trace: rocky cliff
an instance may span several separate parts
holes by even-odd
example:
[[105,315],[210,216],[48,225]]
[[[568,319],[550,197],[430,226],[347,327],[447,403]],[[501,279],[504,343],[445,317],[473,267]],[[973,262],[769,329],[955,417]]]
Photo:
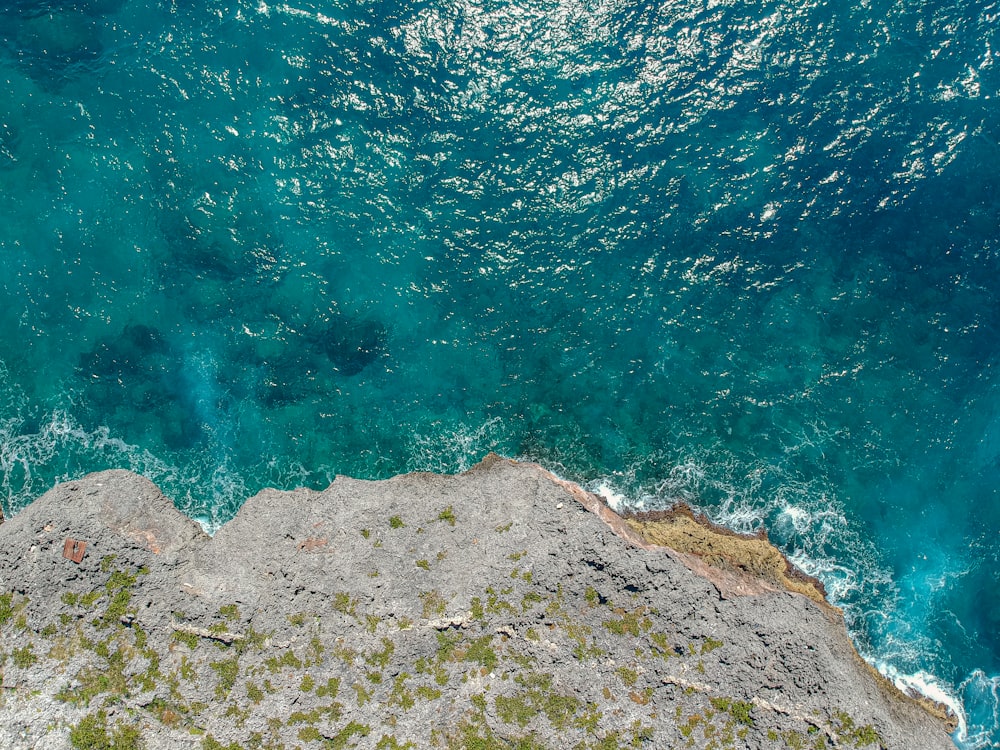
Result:
[[954,748],[941,722],[880,679],[856,656],[837,611],[727,558],[654,546],[639,523],[622,521],[593,496],[539,468],[493,456],[459,477],[416,474],[375,482],[339,478],[324,492],[265,490],[251,500],[211,539],[145,479],[125,471],[104,472],[58,486],[0,527],[0,744],[5,748],[523,748]]

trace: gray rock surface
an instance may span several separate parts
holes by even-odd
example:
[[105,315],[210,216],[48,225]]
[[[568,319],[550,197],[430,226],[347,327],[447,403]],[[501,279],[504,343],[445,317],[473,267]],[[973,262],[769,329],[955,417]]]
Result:
[[[795,594],[698,576],[683,557],[630,535],[594,497],[536,467],[492,456],[459,477],[413,474],[373,483],[339,477],[325,492],[263,490],[211,539],[145,479],[123,471],[104,472],[58,486],[0,527],[0,748],[132,747],[171,748],[670,748],[884,747],[911,750],[954,747],[940,722],[878,678],[857,656],[835,611]],[[62,556],[67,537],[88,543],[80,564]]]

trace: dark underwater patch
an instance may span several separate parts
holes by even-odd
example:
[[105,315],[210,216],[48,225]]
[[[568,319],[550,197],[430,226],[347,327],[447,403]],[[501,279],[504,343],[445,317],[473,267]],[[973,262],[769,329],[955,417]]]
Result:
[[3,38],[13,46],[18,63],[39,85],[48,90],[57,90],[70,80],[94,71],[99,65],[105,50],[101,37],[102,21],[78,9],[34,13],[27,12],[14,16],[9,12],[0,16]]
[[130,325],[125,328],[119,336],[105,338],[99,341],[91,351],[80,356],[81,375],[86,378],[101,380],[121,380],[133,377],[147,379],[170,368],[170,353],[168,345],[158,330],[147,325]]
[[329,358],[336,370],[342,375],[353,376],[358,374],[386,352],[387,338],[387,328],[378,321],[367,319],[352,319],[344,317],[337,317],[330,321],[329,326],[318,336],[318,343]]
[[207,432],[197,414],[190,409],[191,400],[183,391],[181,373],[183,360],[159,330],[150,326],[137,324],[125,327],[120,335],[103,338],[91,350],[80,356],[78,372],[82,382],[86,402],[95,422],[111,426],[130,442],[145,444],[152,435],[172,450],[188,448],[204,441]]

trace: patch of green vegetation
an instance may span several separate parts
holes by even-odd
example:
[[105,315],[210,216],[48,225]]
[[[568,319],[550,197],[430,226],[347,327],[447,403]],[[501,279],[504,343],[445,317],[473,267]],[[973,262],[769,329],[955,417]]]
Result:
[[473,619],[484,621],[485,619],[485,612],[480,597],[472,597],[471,604],[471,612]]
[[455,661],[459,660],[454,656],[462,641],[462,637],[460,634],[450,635],[448,633],[439,631],[436,635],[438,641],[437,658],[440,661]]
[[625,685],[630,687],[635,685],[638,679],[638,673],[636,670],[622,666],[615,670]]
[[202,750],[244,750],[239,744],[234,741],[229,743],[228,745],[223,745],[209,733],[202,739]]
[[[808,736],[800,732],[793,730],[788,730],[782,733],[781,738],[786,746],[791,750],[804,750],[808,747],[809,741]],[[771,732],[768,733],[770,737]]]
[[240,612],[236,604],[231,604],[220,607],[219,612],[220,616],[227,620],[232,621],[240,619]]
[[439,699],[442,695],[442,691],[427,685],[420,685],[415,690],[416,695],[421,698],[429,701]]
[[352,687],[355,691],[356,695],[356,700],[359,707],[362,706],[372,698],[372,694],[368,692],[363,683],[358,682],[353,684]]
[[219,681],[215,690],[215,694],[217,698],[222,699],[226,697],[234,686],[239,673],[238,659],[234,656],[233,658],[210,663],[210,667],[219,675]]
[[182,655],[181,659],[181,663],[179,667],[179,675],[185,680],[189,682],[193,681],[195,679],[196,675],[193,663],[188,659],[186,655]]
[[252,713],[251,709],[241,709],[235,701],[230,703],[223,715],[226,717],[232,717],[235,721],[236,726],[241,727],[245,724],[246,720],[250,717]]
[[310,711],[295,711],[290,714],[288,720],[288,725],[303,723],[309,725],[314,725],[322,721],[327,720],[331,721],[339,719],[342,715],[343,707],[340,703],[334,701],[327,706],[318,707]]
[[504,525],[499,525],[495,527],[495,531],[501,534],[509,531],[512,527],[513,522],[511,521]]
[[296,627],[303,627],[305,624],[308,616],[304,611],[286,616],[286,620],[292,625]]
[[589,659],[598,659],[604,656],[607,652],[598,646],[595,639],[591,638],[589,644],[586,639],[578,641],[574,646],[573,651],[574,658],[580,661],[585,661]]
[[114,562],[117,558],[117,554],[109,554],[102,557],[100,564],[100,568],[102,572],[109,572]]
[[269,638],[269,634],[256,631],[253,627],[249,627],[241,640],[240,638],[234,642],[234,648],[238,654],[242,654],[252,648],[259,652],[262,651]]
[[332,737],[328,738],[328,746],[333,750],[344,750],[351,738],[355,736],[364,737],[370,733],[371,729],[369,725],[358,723],[360,722],[351,721],[340,730],[337,734]]
[[393,642],[384,637],[381,639],[383,648],[379,651],[375,652],[364,658],[367,664],[384,669],[388,664],[395,650]]
[[38,661],[38,657],[33,652],[33,644],[29,643],[26,647],[13,649],[11,655],[14,665],[19,668],[24,669],[30,668]]
[[316,695],[320,697],[328,697],[332,700],[339,694],[340,682],[339,678],[334,678],[330,677],[325,685],[321,685],[316,688]]
[[322,664],[322,658],[326,648],[322,641],[319,637],[314,635],[310,640],[307,649],[307,653],[305,663],[306,666]]
[[311,693],[315,687],[315,680],[311,675],[307,673],[303,677],[300,684],[300,692]]
[[[69,606],[75,606],[79,600],[79,596],[72,592],[64,592],[60,598],[63,603]],[[0,617],[2,617],[2,603],[0,603]]]
[[853,718],[844,711],[837,711],[833,716],[833,728],[840,738],[852,743],[854,747],[858,748],[873,744],[883,745],[883,741],[881,737],[872,725],[857,726]]
[[13,598],[13,593],[7,593],[0,595],[0,626],[5,625],[10,619],[14,615],[15,609],[12,604]]
[[413,694],[406,685],[407,680],[412,676],[406,672],[402,672],[393,679],[393,688],[388,700],[388,705],[399,705],[405,712],[415,705],[415,699]]
[[512,561],[517,562],[521,559],[527,555],[527,550],[524,550],[511,553],[506,557]]
[[728,713],[735,721],[749,727],[754,727],[754,721],[751,715],[753,707],[751,703],[743,701],[737,701],[724,697],[716,697],[710,699],[711,704],[720,712]]
[[318,742],[324,740],[323,736],[315,726],[306,726],[299,730],[298,734],[298,738],[306,742],[313,741]]
[[116,647],[114,651],[110,650],[109,641],[103,641],[95,645],[94,650],[105,662],[102,668],[86,666],[76,674],[77,687],[73,688],[66,686],[55,695],[56,699],[78,706],[87,706],[94,697],[104,694],[111,696],[123,696],[129,693],[129,680],[125,674],[126,656],[121,647]]
[[493,587],[486,588],[487,602],[486,611],[491,614],[498,615],[506,613],[513,615],[518,615],[517,610],[507,601],[500,598],[500,596]]
[[523,727],[537,715],[542,712],[552,725],[559,730],[565,729],[582,706],[581,701],[574,696],[556,692],[552,688],[552,674],[531,673],[517,675],[514,680],[525,689],[512,696],[498,696],[494,702],[498,716],[506,723],[515,723]]
[[599,709],[598,705],[594,703],[588,703],[584,712],[575,718],[573,722],[574,726],[584,730],[589,734],[596,734],[597,728],[603,714]]
[[654,645],[651,653],[666,660],[675,655],[675,651],[668,641],[668,637],[665,633],[659,632],[655,632],[648,634]]
[[375,615],[370,614],[366,614],[365,619],[365,629],[370,633],[375,634],[377,627],[381,622],[381,618]]
[[289,667],[295,669],[302,669],[303,665],[302,661],[297,657],[293,651],[287,650],[280,657],[270,657],[265,661],[265,665],[272,674],[278,673],[282,667]]
[[436,590],[426,592],[422,592],[418,595],[422,602],[423,608],[422,615],[424,619],[429,619],[434,616],[440,616],[444,614],[447,602],[441,594]]
[[491,647],[492,635],[487,634],[471,642],[465,652],[463,661],[478,663],[489,671],[493,671],[498,661],[497,655]]
[[356,598],[352,598],[347,592],[337,592],[333,598],[333,608],[337,611],[352,617],[356,617],[356,612],[358,601]]
[[260,703],[264,697],[263,691],[255,684],[249,681],[246,686],[246,690],[247,696],[255,705]]
[[102,596],[102,591],[98,588],[91,591],[79,598],[79,604],[86,609],[91,609]]
[[695,714],[688,717],[686,723],[680,725],[678,728],[680,732],[685,738],[689,738],[693,733],[695,728],[704,721],[704,717],[700,714]]
[[194,634],[176,630],[173,630],[172,639],[185,645],[188,649],[192,651],[196,650],[199,644],[199,638]]
[[534,591],[528,591],[522,598],[521,606],[523,612],[526,612],[534,606],[534,605],[542,603],[544,601],[541,595]]
[[420,559],[415,561],[416,566],[429,571],[430,567],[429,561],[426,559]]
[[700,653],[703,655],[707,654],[716,649],[724,645],[722,641],[709,637],[701,645]]
[[109,736],[106,713],[102,710],[96,713],[88,714],[70,729],[70,744],[77,750],[138,750],[141,746],[141,736],[137,728],[127,725],[116,725]]
[[417,746],[413,743],[408,741],[402,744],[399,743],[394,736],[386,735],[384,734],[375,746],[375,750],[414,750]]
[[456,524],[456,519],[451,504],[438,514],[438,520],[448,523],[453,528]]
[[618,618],[604,621],[603,626],[614,634],[621,636],[629,635],[637,637],[643,632],[648,632],[652,626],[652,622],[646,615],[646,607],[640,607],[631,611],[627,611],[618,607],[614,611]]
[[132,594],[131,590],[137,579],[137,574],[129,574],[121,570],[114,570],[105,585],[105,589],[108,595],[109,599],[105,612],[94,621],[94,625],[99,628],[105,628],[123,618],[127,613]]
[[389,525],[391,529],[397,529],[405,527],[405,524],[399,515],[395,515],[390,517],[389,521]]
[[433,662],[421,656],[415,663],[415,671],[419,674],[423,674],[432,675],[436,684],[443,686],[448,684],[449,676],[447,671],[442,665],[440,658]]
[[352,666],[355,658],[357,657],[357,652],[350,648],[337,643],[333,650],[334,655],[339,659],[347,666]]

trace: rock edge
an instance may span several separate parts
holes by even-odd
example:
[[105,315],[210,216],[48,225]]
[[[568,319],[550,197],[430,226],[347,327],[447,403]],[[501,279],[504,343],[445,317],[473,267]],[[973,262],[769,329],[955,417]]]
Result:
[[[341,477],[323,492],[266,490],[247,501],[236,517],[210,539],[147,480],[124,471],[104,472],[59,485],[0,528],[0,745],[13,748],[123,747],[176,748],[394,748],[833,747],[954,748],[942,724],[889,686],[858,658],[836,611],[739,571],[711,567],[698,554],[657,547],[593,495],[539,467],[492,456],[461,476],[411,474],[373,483]],[[80,564],[62,557],[66,537],[88,542]]]

